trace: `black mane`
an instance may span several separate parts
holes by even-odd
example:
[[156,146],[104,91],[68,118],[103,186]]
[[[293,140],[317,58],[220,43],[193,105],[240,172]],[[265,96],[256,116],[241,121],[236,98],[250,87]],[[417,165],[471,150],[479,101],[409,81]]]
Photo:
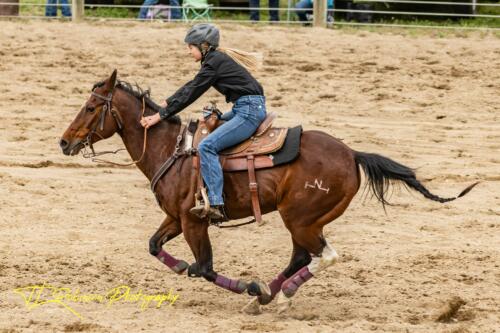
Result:
[[[147,106],[156,112],[160,111],[161,107],[153,101],[150,97],[150,90],[143,90],[139,85],[135,84],[135,89],[129,82],[123,81],[118,80],[118,83],[114,87],[119,88],[132,95],[138,99],[142,101],[143,96]],[[180,117],[176,115],[167,118],[166,120],[172,123],[181,123]]]
[[[118,80],[115,88],[121,89],[140,100],[142,104],[142,98],[144,97],[145,102],[147,106],[156,112],[160,111],[161,107],[153,101],[150,97],[150,90],[145,90],[136,84],[134,89],[133,85],[125,81]],[[181,123],[180,117],[176,115],[167,118],[167,121],[173,123]],[[105,84],[104,80],[93,85],[92,91],[99,87],[101,87]]]

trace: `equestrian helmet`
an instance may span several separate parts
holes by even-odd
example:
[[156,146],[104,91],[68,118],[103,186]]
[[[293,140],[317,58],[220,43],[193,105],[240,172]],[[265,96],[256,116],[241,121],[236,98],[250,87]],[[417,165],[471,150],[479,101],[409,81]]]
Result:
[[217,47],[219,43],[220,36],[218,28],[211,24],[207,23],[201,23],[195,25],[189,29],[184,40],[188,44],[199,45],[206,42],[212,46]]

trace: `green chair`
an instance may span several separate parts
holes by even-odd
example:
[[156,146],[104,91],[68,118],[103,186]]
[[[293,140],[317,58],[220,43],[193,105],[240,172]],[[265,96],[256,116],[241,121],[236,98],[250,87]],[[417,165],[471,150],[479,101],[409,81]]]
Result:
[[190,22],[199,20],[200,21],[211,21],[210,13],[212,5],[207,3],[207,0],[183,0],[182,8],[183,16],[183,20],[186,22]]

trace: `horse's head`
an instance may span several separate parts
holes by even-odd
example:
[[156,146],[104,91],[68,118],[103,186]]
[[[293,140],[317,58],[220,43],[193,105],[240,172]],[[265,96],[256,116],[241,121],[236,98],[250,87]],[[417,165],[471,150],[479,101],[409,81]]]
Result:
[[118,131],[122,125],[119,113],[112,107],[113,94],[115,87],[117,76],[117,72],[115,69],[109,78],[99,83],[95,84],[92,90],[91,95],[63,135],[60,141],[60,147],[65,155],[75,155],[79,153],[81,149],[88,145],[92,148],[92,144],[100,140],[108,138]]

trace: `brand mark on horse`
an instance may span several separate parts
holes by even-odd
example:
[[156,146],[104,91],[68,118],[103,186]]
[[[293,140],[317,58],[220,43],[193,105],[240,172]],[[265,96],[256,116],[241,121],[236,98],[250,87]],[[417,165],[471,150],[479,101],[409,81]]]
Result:
[[314,184],[314,185],[309,184],[308,180],[307,182],[306,180],[304,189],[311,188],[317,188],[320,190],[325,191],[328,195],[330,188],[323,188],[322,186],[323,180],[317,181],[319,180],[315,179]]

